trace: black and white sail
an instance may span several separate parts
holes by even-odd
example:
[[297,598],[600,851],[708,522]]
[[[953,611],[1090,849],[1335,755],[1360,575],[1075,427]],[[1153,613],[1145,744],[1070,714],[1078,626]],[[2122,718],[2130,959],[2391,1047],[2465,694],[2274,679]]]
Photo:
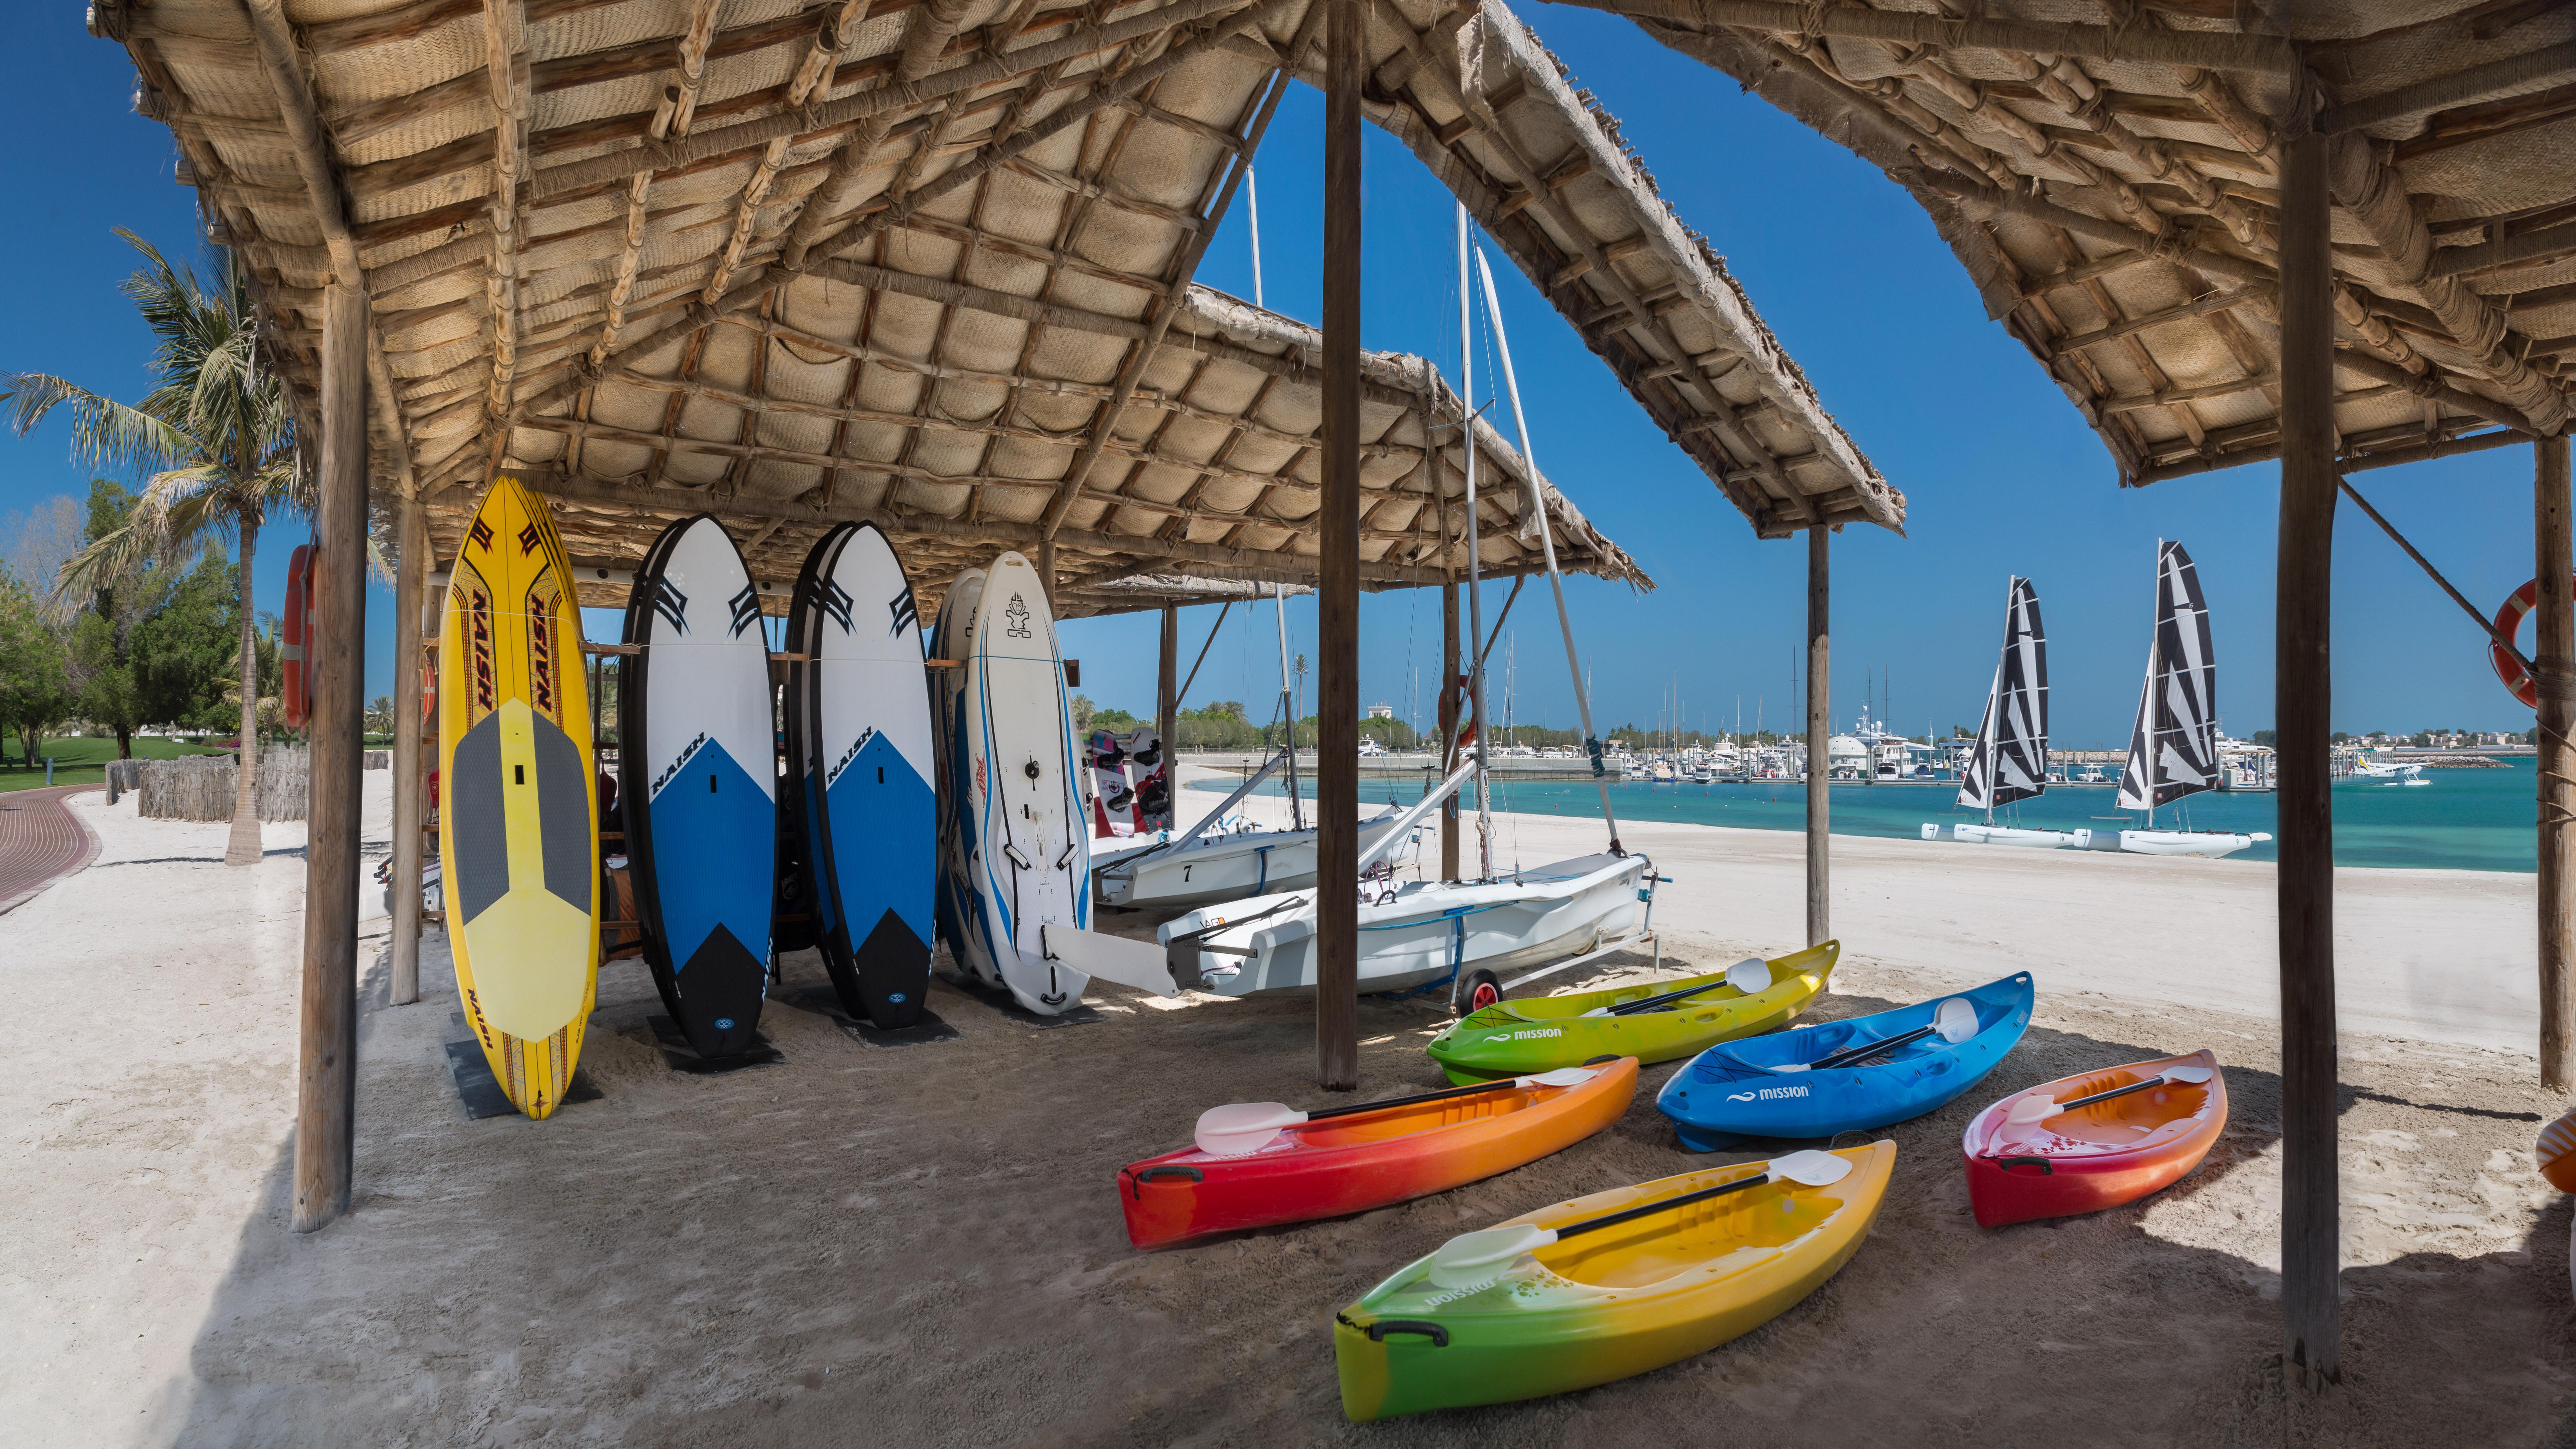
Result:
[[2192,561],[2179,542],[2159,542],[2155,622],[2147,670],[2118,799],[2121,808],[2150,810],[2216,786],[2218,775],[2216,673],[2207,609]]
[[2015,575],[2009,583],[2004,638],[1996,672],[1973,752],[1957,798],[1960,805],[1992,811],[1993,807],[2042,794],[2047,780],[2048,696],[2045,638],[2036,594],[2027,579]]

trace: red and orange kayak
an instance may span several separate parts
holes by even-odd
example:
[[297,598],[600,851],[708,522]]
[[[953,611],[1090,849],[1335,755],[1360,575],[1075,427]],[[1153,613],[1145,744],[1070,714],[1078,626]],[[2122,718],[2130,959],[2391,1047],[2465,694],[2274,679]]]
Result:
[[2137,1200],[2170,1185],[2198,1167],[2224,1130],[2228,1108],[2224,1079],[2211,1052],[2206,1051],[2099,1070],[2048,1082],[2004,1098],[1972,1118],[1963,1135],[1963,1154],[1974,1217],[1984,1227],[2092,1212]]
[[1639,1061],[1627,1056],[1604,1064],[1583,1083],[1561,1087],[1496,1082],[1490,1091],[1291,1125],[1258,1151],[1237,1155],[1213,1154],[1194,1146],[1132,1164],[1120,1170],[1117,1187],[1131,1242],[1140,1249],[1219,1233],[1351,1214],[1455,1188],[1537,1160],[1606,1128],[1627,1110],[1635,1091]]

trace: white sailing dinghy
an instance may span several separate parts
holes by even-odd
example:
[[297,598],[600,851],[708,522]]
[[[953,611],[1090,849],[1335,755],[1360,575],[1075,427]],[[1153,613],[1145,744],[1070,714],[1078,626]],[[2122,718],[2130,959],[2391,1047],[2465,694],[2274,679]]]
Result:
[[[1168,922],[1158,932],[1175,982],[1226,996],[1311,994],[1315,987],[1315,892],[1359,888],[1357,977],[1363,994],[1449,987],[1451,1006],[1463,1013],[1494,1003],[1508,987],[1498,973],[1529,967],[1555,970],[1647,939],[1656,872],[1649,858],[1623,850],[1609,799],[1601,744],[1593,726],[1491,272],[1478,253],[1483,293],[1516,418],[1528,495],[1526,516],[1542,544],[1609,840],[1608,851],[1497,876],[1493,868],[1484,683],[1485,648],[1478,647],[1468,676],[1476,743],[1470,755],[1360,852],[1358,882],[1318,884],[1315,890],[1266,894],[1202,908]],[[1377,867],[1449,796],[1473,779],[1476,784],[1481,879],[1395,883]],[[1477,421],[1471,416],[1463,433],[1471,640],[1484,639],[1478,583]],[[1462,342],[1470,328],[1467,220],[1463,204],[1458,215]],[[1472,396],[1472,345],[1462,348],[1461,398]]]
[[1983,719],[1957,798],[1959,805],[1985,810],[1985,820],[1948,826],[1931,823],[1922,826],[1923,839],[2047,848],[2084,845],[2082,833],[1995,825],[1994,807],[2041,795],[2047,785],[2048,693],[2045,640],[2037,598],[2029,580],[2015,575],[2008,584],[2005,638]]
[[[2147,828],[2116,832],[2117,848],[2123,852],[2219,858],[2273,837],[2266,833],[2158,830],[2154,825],[2154,810],[2190,795],[2215,789],[2220,775],[2215,696],[2216,671],[2208,611],[2193,562],[2179,542],[2158,541],[2157,604],[2146,673],[2118,798],[2119,808],[2147,811]],[[2092,832],[2094,848],[2105,848],[2110,832]]]
[[[1102,906],[1131,909],[1187,907],[1240,899],[1247,896],[1310,889],[1316,882],[1318,829],[1304,823],[1293,755],[1285,745],[1192,827],[1138,843],[1122,843],[1113,854],[1095,847],[1093,882],[1096,901]],[[1292,828],[1281,830],[1248,825],[1229,830],[1222,825],[1231,810],[1277,772],[1285,771]],[[1291,718],[1284,588],[1274,587],[1281,656],[1281,719]],[[1365,851],[1387,835],[1401,812],[1391,809],[1361,824],[1360,848]]]

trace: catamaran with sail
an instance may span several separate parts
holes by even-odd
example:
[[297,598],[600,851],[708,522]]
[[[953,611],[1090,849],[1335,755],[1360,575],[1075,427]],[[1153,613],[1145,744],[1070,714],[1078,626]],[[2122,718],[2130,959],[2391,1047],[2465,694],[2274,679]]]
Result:
[[1994,807],[2040,796],[2048,784],[2048,689],[2045,639],[2037,597],[2028,579],[2015,575],[2008,583],[2004,642],[1979,732],[1964,769],[1957,803],[1985,811],[1984,821],[1945,826],[1929,822],[1921,827],[1923,839],[2047,848],[2085,845],[2083,833],[1999,826],[1994,822]]
[[[1229,901],[1271,892],[1308,889],[1316,883],[1318,831],[1304,821],[1292,741],[1284,744],[1191,828],[1125,846],[1112,853],[1095,850],[1092,880],[1097,904],[1114,908],[1178,908]],[[1276,773],[1283,773],[1292,826],[1285,830],[1248,826],[1226,829],[1229,812]],[[1292,719],[1284,589],[1274,586],[1281,664],[1280,719]],[[1390,835],[1400,812],[1391,809],[1361,824],[1360,848],[1365,852]]]
[[[2216,670],[2208,610],[2192,560],[2179,542],[2159,540],[2155,617],[2146,672],[2118,798],[2119,808],[2147,811],[2147,828],[2117,831],[2117,848],[2124,852],[2218,858],[2272,838],[2268,833],[2156,829],[2153,812],[2187,796],[2217,788],[2221,765],[2215,696]],[[2094,848],[2104,848],[2108,832],[2094,832]]]
[[[1312,994],[1316,982],[1315,894],[1322,889],[1359,889],[1357,977],[1363,993],[1449,988],[1452,1006],[1463,1014],[1493,1004],[1507,987],[1499,973],[1535,966],[1551,971],[1646,940],[1657,873],[1649,858],[1623,850],[1610,801],[1602,744],[1594,730],[1538,475],[1489,267],[1477,252],[1483,295],[1518,427],[1527,519],[1542,545],[1609,841],[1605,852],[1497,874],[1493,863],[1485,670],[1489,642],[1477,646],[1468,675],[1469,707],[1476,725],[1466,757],[1359,855],[1359,879],[1203,907],[1167,923],[1158,931],[1174,981],[1223,996]],[[1395,881],[1382,862],[1447,797],[1473,781],[1481,877],[1471,881]],[[1468,219],[1462,205],[1457,212],[1463,354],[1460,384],[1470,639],[1484,641],[1478,574],[1477,440],[1486,426],[1464,400],[1473,395]]]

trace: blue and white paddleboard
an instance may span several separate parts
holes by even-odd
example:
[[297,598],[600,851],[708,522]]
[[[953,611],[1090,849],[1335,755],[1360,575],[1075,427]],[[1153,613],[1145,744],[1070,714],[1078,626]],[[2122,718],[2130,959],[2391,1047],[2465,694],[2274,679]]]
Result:
[[776,756],[767,642],[757,592],[732,539],[711,515],[676,522],[657,539],[636,575],[624,626],[624,642],[641,648],[621,665],[619,796],[647,962],[672,1018],[700,1056],[738,1056],[752,1048],[769,972],[776,877]]
[[1029,1011],[1056,1015],[1079,1003],[1090,976],[1048,953],[1043,926],[1087,930],[1089,923],[1089,827],[1077,782],[1082,760],[1074,742],[1050,608],[1034,568],[1017,552],[1004,552],[986,573],[969,627],[958,736],[962,746],[959,841],[964,852],[961,903],[965,969],[980,980],[1006,988]]
[[909,1025],[921,1016],[929,977],[938,868],[936,766],[919,622],[911,589],[888,539],[874,525],[843,525],[825,534],[808,557],[791,606],[790,652],[807,656],[791,669],[787,701],[791,761],[803,795],[803,851],[818,919],[818,946],[843,1007],[885,1029]]
[[968,570],[951,583],[942,600],[933,633],[931,659],[956,666],[930,668],[928,690],[932,707],[935,771],[939,800],[937,859],[938,869],[936,929],[959,970],[969,970],[963,924],[967,915],[963,818],[970,777],[962,772],[968,757],[965,745],[963,703],[967,672],[963,665],[974,615],[985,577],[983,570]]

